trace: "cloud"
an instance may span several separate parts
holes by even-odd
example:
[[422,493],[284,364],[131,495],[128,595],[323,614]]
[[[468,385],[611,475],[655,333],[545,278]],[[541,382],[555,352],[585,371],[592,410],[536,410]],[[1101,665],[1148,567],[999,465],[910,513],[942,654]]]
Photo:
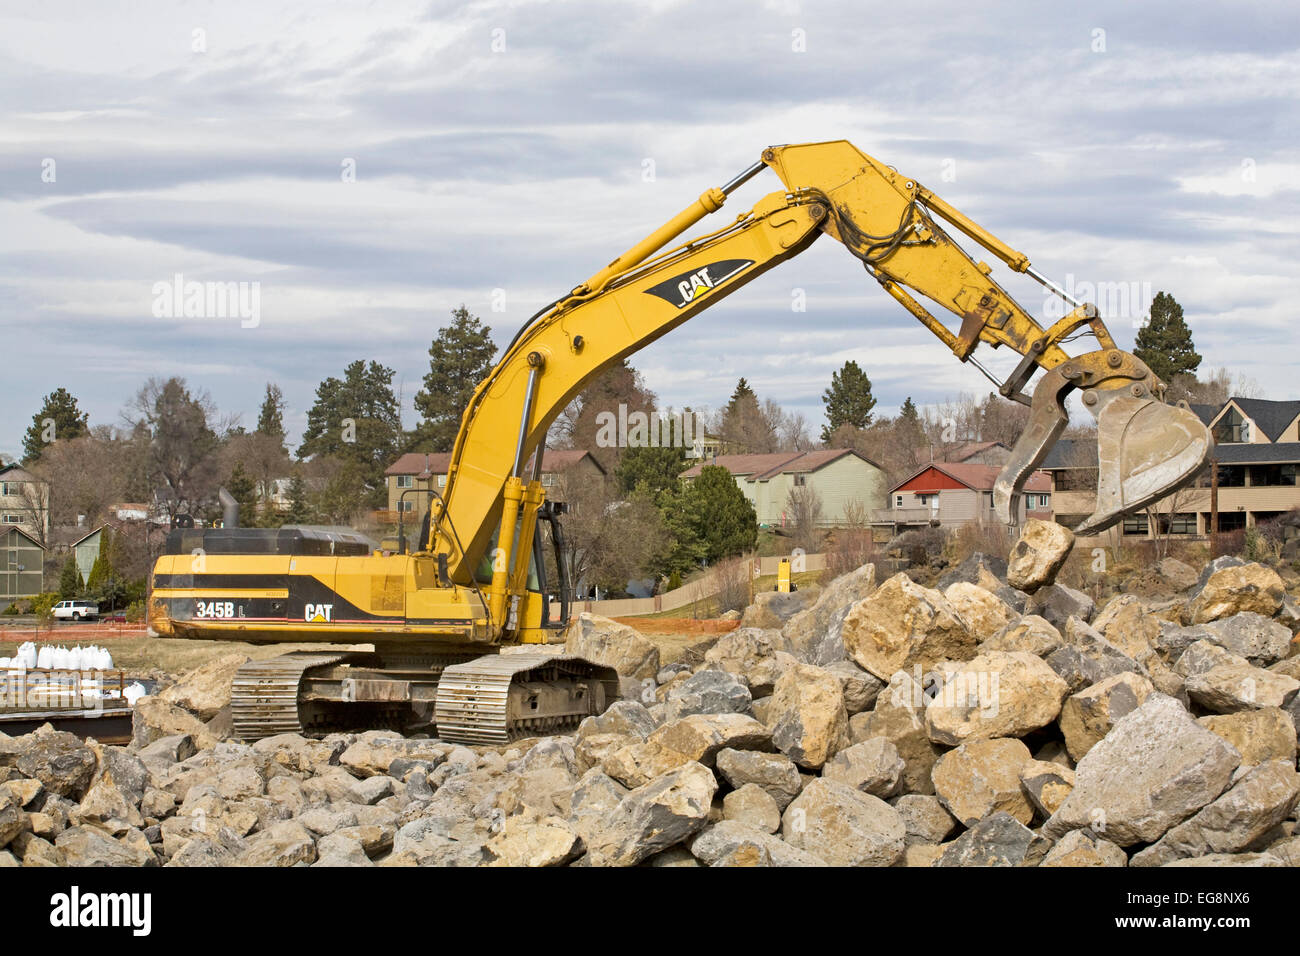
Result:
[[[70,387],[97,422],[116,422],[119,407],[149,374],[181,374],[251,421],[266,380],[281,384],[299,428],[318,382],[361,356],[395,367],[408,404],[428,364],[424,350],[451,310],[464,302],[505,342],[528,314],[573,286],[774,143],[846,138],[937,191],[1060,281],[1172,291],[1183,305],[1207,367],[1223,365],[1256,380],[1271,398],[1297,397],[1292,365],[1300,170],[1296,163],[1300,8],[1275,2],[1221,12],[1165,3],[1102,2],[1076,11],[1003,0],[970,11],[926,0],[885,18],[861,6],[793,2],[407,2],[349,7],[288,0],[192,8],[151,0],[111,11],[92,1],[0,12],[0,323],[11,357],[6,380],[13,413],[0,433],[0,453],[17,454],[28,416],[56,386]],[[841,362],[853,357],[872,377],[881,410],[991,387],[898,308],[836,243],[826,240],[632,357],[664,405],[721,406],[739,377],[819,424],[821,391]],[[155,319],[149,311],[151,286],[179,272],[195,280],[261,282],[263,324]],[[743,188],[705,228],[715,228],[780,184],[768,173]],[[1037,316],[1049,300],[1034,282],[1002,273],[1006,286]],[[1141,313],[1112,318],[1120,342],[1130,342]],[[1003,375],[1017,357],[981,351],[981,361]]]

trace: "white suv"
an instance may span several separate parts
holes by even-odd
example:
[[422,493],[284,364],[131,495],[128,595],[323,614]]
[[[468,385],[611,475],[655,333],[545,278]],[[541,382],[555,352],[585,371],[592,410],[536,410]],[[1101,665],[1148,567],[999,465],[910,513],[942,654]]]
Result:
[[58,602],[53,608],[53,616],[57,619],[67,619],[76,620],[93,619],[98,617],[99,611],[97,604],[88,601],[78,600],[71,600]]

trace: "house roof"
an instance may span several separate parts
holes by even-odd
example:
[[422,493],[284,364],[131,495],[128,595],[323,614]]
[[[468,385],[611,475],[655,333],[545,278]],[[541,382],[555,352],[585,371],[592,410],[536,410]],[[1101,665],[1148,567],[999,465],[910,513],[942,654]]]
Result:
[[1219,413],[1222,410],[1223,406],[1212,404],[1203,404],[1189,403],[1189,408],[1200,418],[1202,422],[1208,426]]
[[412,475],[423,478],[448,472],[452,453],[432,453],[412,452],[404,454],[385,470],[385,475]]
[[1235,404],[1263,432],[1270,442],[1275,442],[1292,422],[1300,415],[1300,401],[1277,401],[1231,397],[1226,404]]
[[752,476],[750,480],[758,481],[767,480],[781,474],[791,474],[810,473],[847,456],[854,456],[875,467],[880,467],[859,453],[851,449],[817,449],[802,453],[789,460],[766,471]]
[[37,539],[17,525],[0,525],[0,538],[6,533],[13,533],[21,535],[33,544],[39,547],[43,550],[48,550]]
[[105,526],[101,526],[78,538],[70,543],[69,547],[75,548],[77,546],[88,539],[102,532]]
[[1213,454],[1221,464],[1255,464],[1300,463],[1300,442],[1272,443],[1234,443],[1216,445]]
[[[891,493],[931,469],[938,471],[970,489],[980,491],[991,491],[1002,469],[998,466],[958,462],[932,462],[922,467],[897,484],[891,489]],[[1032,473],[1026,481],[1022,489],[1024,492],[1047,493],[1051,491],[1050,476],[1040,470]]]
[[42,480],[25,468],[18,462],[11,462],[10,464],[0,465],[0,477],[9,472],[14,471],[20,472],[29,479],[34,480]]

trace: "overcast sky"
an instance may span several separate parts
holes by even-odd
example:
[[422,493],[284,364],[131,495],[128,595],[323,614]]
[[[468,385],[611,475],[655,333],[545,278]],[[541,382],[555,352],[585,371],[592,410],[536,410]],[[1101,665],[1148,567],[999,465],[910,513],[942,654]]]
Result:
[[[267,380],[282,386],[295,439],[319,381],[360,357],[396,368],[408,428],[432,336],[461,302],[486,321],[501,345],[525,319],[713,186],[756,161],[765,145],[844,138],[938,192],[1063,283],[1135,283],[1145,296],[1168,290],[1182,303],[1205,363],[1254,380],[1266,398],[1297,398],[1300,182],[1300,4],[1020,3],[619,2],[91,2],[0,2],[0,315],[5,403],[0,452],[13,457],[44,394],[65,385],[97,423],[119,423],[118,412],[147,376],[181,375],[251,427]],[[721,406],[739,378],[821,425],[821,391],[844,360],[857,359],[872,379],[882,412],[990,388],[886,296],[837,242],[826,239],[632,358],[664,405]],[[238,318],[156,317],[154,285],[180,274],[187,280],[260,283],[260,323],[245,329]],[[769,172],[746,185],[708,225],[714,229],[780,184]],[[1034,315],[1046,314],[1043,290],[1022,276],[1005,283]],[[1109,322],[1121,344],[1130,345],[1141,310]],[[1016,357],[981,349],[990,366],[1005,372]],[[791,312],[794,290],[804,290],[806,313]],[[493,289],[504,290],[504,311],[493,311]]]

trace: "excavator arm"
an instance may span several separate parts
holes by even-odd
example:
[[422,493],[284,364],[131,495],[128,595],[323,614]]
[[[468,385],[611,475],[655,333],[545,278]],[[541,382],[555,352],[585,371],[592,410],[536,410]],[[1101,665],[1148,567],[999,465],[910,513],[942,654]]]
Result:
[[[1095,533],[1189,481],[1209,457],[1209,431],[1189,409],[1163,404],[1164,385],[1137,357],[1118,349],[1093,305],[1077,302],[1030,267],[1030,261],[918,183],[842,141],[769,148],[758,162],[723,187],[708,190],[677,216],[527,322],[476,391],[463,416],[443,497],[434,503],[426,545],[449,582],[469,586],[483,557],[491,556],[492,577],[487,597],[491,622],[509,628],[510,602],[520,596],[543,492],[538,480],[545,437],[557,414],[597,375],[807,247],[824,233],[842,242],[877,282],[963,361],[970,361],[994,381],[1003,396],[1031,406],[1031,419],[995,487],[995,507],[1003,521],[1012,522],[1019,490],[1066,426],[1065,397],[1081,389],[1085,406],[1097,417],[1100,468],[1096,511],[1078,530]],[[1073,304],[1074,310],[1045,330],[992,278],[990,265],[971,258],[940,223],[956,228],[1011,269],[1031,276]],[[729,194],[768,167],[784,184],[721,228],[670,247],[683,232],[723,206]],[[1000,383],[972,357],[980,343],[1014,349],[1023,359],[1007,379]],[[1084,326],[1099,348],[1071,358],[1061,345]],[[934,304],[956,315],[955,330],[929,310]],[[1044,371],[1031,397],[1024,389],[1039,369]]]

